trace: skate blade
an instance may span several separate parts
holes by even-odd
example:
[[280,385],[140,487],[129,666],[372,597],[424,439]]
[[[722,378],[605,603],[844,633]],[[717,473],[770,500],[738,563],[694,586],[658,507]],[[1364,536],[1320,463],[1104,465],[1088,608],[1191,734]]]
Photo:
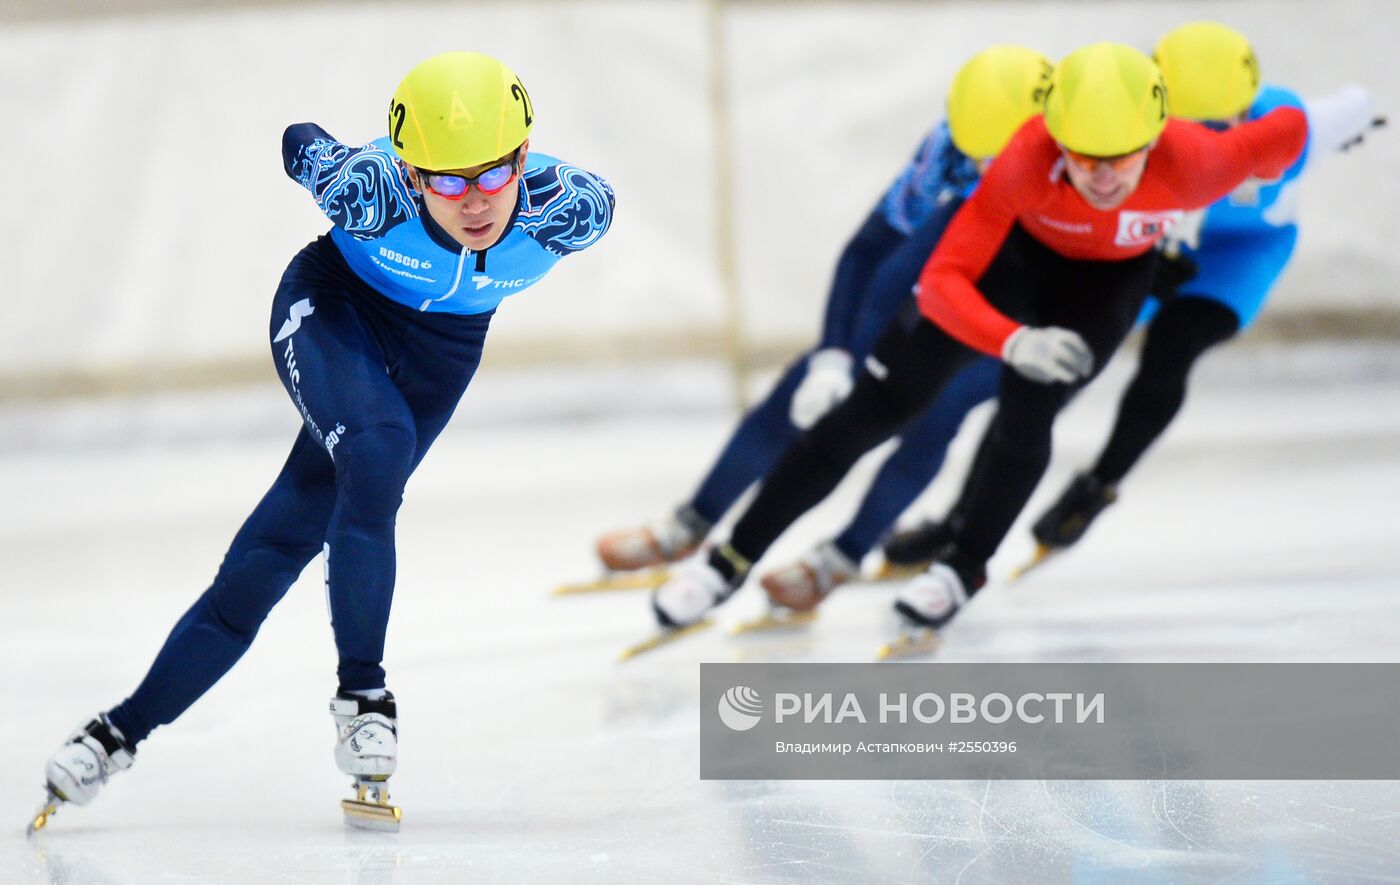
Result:
[[700,621],[685,627],[663,630],[652,636],[640,642],[626,648],[619,654],[618,661],[625,661],[647,652],[672,643],[686,636],[700,632],[713,626],[714,621],[708,617]]
[[923,563],[901,564],[883,562],[870,579],[876,582],[886,582],[906,580],[914,577],[926,571],[932,560]]
[[1065,548],[1053,547],[1038,542],[1036,550],[1031,559],[1011,572],[1007,579],[1008,583],[1015,583],[1031,572],[1037,569],[1061,552]]
[[669,580],[670,570],[662,568],[629,572],[612,573],[590,581],[563,584],[556,587],[550,595],[563,596],[638,590],[655,590]]
[[929,654],[935,651],[941,644],[941,639],[933,628],[922,628],[912,632],[904,634],[891,642],[881,645],[876,653],[876,660],[883,661]]
[[342,799],[341,803],[347,825],[361,829],[391,832],[399,832],[402,815],[401,808],[391,804],[351,799]]
[[782,610],[771,610],[758,618],[739,622],[727,629],[730,636],[736,636],[752,633],[799,629],[804,628],[812,624],[817,618],[817,609],[806,611]]
[[30,820],[26,830],[26,838],[31,837],[38,831],[45,827],[50,817],[55,814],[60,805],[62,800],[50,793],[49,798]]

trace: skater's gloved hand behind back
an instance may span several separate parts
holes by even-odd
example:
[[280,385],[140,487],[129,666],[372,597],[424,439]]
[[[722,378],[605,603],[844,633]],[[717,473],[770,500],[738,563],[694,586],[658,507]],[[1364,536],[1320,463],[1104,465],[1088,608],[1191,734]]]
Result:
[[790,407],[790,419],[798,429],[806,430],[812,426],[829,410],[848,396],[854,385],[852,374],[853,359],[849,352],[840,348],[823,348],[809,356],[807,373],[794,393]]
[[1158,257],[1149,288],[1150,293],[1161,302],[1177,297],[1181,286],[1189,282],[1197,276],[1199,269],[1197,262],[1190,257],[1178,251],[1164,249]]
[[1093,353],[1080,335],[1072,330],[1056,327],[1035,327],[1023,326],[1007,339],[1002,352],[1003,360],[1027,379],[1040,383],[1074,383],[1085,378],[1092,372],[1094,360]]

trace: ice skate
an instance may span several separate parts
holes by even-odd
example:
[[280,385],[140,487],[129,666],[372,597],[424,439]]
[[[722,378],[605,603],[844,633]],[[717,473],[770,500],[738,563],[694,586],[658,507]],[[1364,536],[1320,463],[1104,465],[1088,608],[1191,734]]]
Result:
[[1055,549],[1069,548],[1080,540],[1101,512],[1116,501],[1118,496],[1116,486],[1104,483],[1090,474],[1077,475],[1058,500],[1033,524],[1032,533],[1036,541],[1044,547]]
[[[695,557],[677,567],[668,581],[656,590],[650,602],[660,630],[656,634],[623,650],[619,660],[626,660],[712,626],[709,613],[729,598],[742,584],[748,570],[748,563],[726,544],[709,554]],[[727,567],[728,577],[710,560],[716,555]]]
[[51,758],[46,767],[46,799],[28,825],[27,835],[31,835],[46,826],[48,820],[62,804],[86,805],[94,798],[112,773],[128,769],[134,760],[134,751],[119,730],[112,725],[104,713],[97,716],[75,731]]
[[640,590],[655,590],[667,581],[671,573],[667,568],[655,568],[631,572],[609,572],[591,580],[557,585],[551,594],[555,596],[565,596]]
[[690,508],[686,507],[651,524],[606,534],[596,542],[597,555],[605,568],[616,572],[658,567],[678,562],[696,550],[709,528],[707,522]]
[[902,626],[901,631],[895,639],[880,646],[876,652],[876,660],[883,661],[927,655],[933,653],[941,644],[941,638],[933,628],[915,626],[907,623]]
[[391,693],[385,693],[383,697],[372,699],[342,692],[330,700],[330,712],[337,728],[336,763],[342,772],[351,776],[355,797],[341,802],[347,824],[359,828],[398,832],[402,816],[401,809],[389,803],[388,780],[396,769],[397,751],[396,703]]
[[812,611],[838,586],[856,579],[859,575],[859,565],[838,548],[833,542],[824,542],[803,555],[797,562],[768,574],[762,578],[761,585],[774,605],[798,612]]
[[884,560],[876,575],[877,580],[900,580],[912,577],[924,571],[954,541],[954,526],[951,518],[940,521],[925,519],[913,527],[895,532],[883,544],[881,550]]
[[761,585],[767,594],[769,605],[765,614],[755,619],[738,623],[730,629],[731,636],[745,633],[805,627],[815,620],[817,607],[836,587],[859,578],[859,567],[832,542],[824,542],[802,556],[797,562],[762,577]]
[[1012,570],[1007,578],[1008,583],[1014,583],[1018,581],[1029,573],[1039,568],[1052,558],[1062,552],[1065,548],[1048,546],[1042,543],[1037,543],[1035,550],[1029,559]]
[[1014,583],[1078,542],[1101,512],[1117,500],[1117,487],[1100,482],[1090,474],[1081,474],[1076,476],[1059,499],[1033,524],[1032,533],[1036,541],[1036,549],[1029,560],[1012,571],[1007,580]]
[[680,627],[670,628],[663,627],[647,638],[624,649],[618,656],[619,661],[629,660],[642,654],[672,643],[680,639],[706,630],[713,626],[714,622],[711,618],[705,617],[695,623]]
[[738,636],[747,634],[800,629],[808,626],[817,620],[817,609],[798,611],[772,604],[771,599],[765,611],[758,617],[738,622],[729,627],[728,632],[729,636]]
[[900,634],[895,640],[880,647],[875,657],[880,660],[930,653],[937,648],[940,642],[937,631],[950,622],[969,599],[985,582],[985,568],[955,551],[943,561],[936,562],[924,573],[906,583],[899,592],[894,607],[902,623]]
[[707,523],[690,509],[686,508],[652,524],[606,534],[596,542],[596,553],[605,570],[604,574],[593,580],[559,585],[552,595],[569,595],[632,590],[655,590],[670,578],[670,565],[683,559],[695,551],[709,529]]

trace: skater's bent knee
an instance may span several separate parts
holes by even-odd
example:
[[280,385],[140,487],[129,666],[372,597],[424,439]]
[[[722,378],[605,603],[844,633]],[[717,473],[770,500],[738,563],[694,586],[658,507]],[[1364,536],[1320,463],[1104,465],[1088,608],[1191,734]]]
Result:
[[809,431],[806,437],[807,443],[815,450],[834,460],[854,459],[895,435],[903,425],[908,416],[896,398],[876,384],[859,383],[851,395]]
[[384,422],[366,427],[358,432],[347,435],[335,452],[337,464],[344,460],[362,463],[368,461],[392,465],[398,463],[411,463],[416,447],[416,431],[411,427],[399,422]]
[[335,451],[337,491],[343,517],[352,525],[377,526],[392,522],[401,502],[403,491],[412,470],[416,441],[413,429],[397,423],[386,423],[371,426],[347,438]]

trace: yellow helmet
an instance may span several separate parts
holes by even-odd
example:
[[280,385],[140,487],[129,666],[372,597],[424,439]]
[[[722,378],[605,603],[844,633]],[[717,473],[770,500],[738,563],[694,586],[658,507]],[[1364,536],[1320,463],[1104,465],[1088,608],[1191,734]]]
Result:
[[1170,114],[1195,120],[1223,120],[1235,117],[1246,110],[1254,100],[1260,84],[1258,66],[1252,47],[1245,36],[1219,23],[1199,20],[1180,26],[1163,37],[1154,49],[1154,59],[1163,73],[1171,95]]
[[954,145],[965,155],[978,160],[994,156],[1001,151],[1024,122],[1041,111],[1054,67],[1044,55],[1030,48],[1014,45],[994,45],[973,56],[955,75],[947,95],[947,120]]
[[411,165],[430,170],[464,169],[493,161],[511,152],[527,139],[533,120],[533,106],[519,78],[501,61],[483,54],[470,52],[450,52],[431,57],[414,67],[398,85],[391,100],[388,122],[392,144],[398,156]]
[[1167,119],[1167,93],[1161,71],[1145,54],[1128,45],[1105,42],[1083,47],[1069,54],[1056,66],[1044,111],[1046,127],[1055,140],[1070,150],[1094,156],[1114,156],[1134,152],[1147,146],[1162,133]]

